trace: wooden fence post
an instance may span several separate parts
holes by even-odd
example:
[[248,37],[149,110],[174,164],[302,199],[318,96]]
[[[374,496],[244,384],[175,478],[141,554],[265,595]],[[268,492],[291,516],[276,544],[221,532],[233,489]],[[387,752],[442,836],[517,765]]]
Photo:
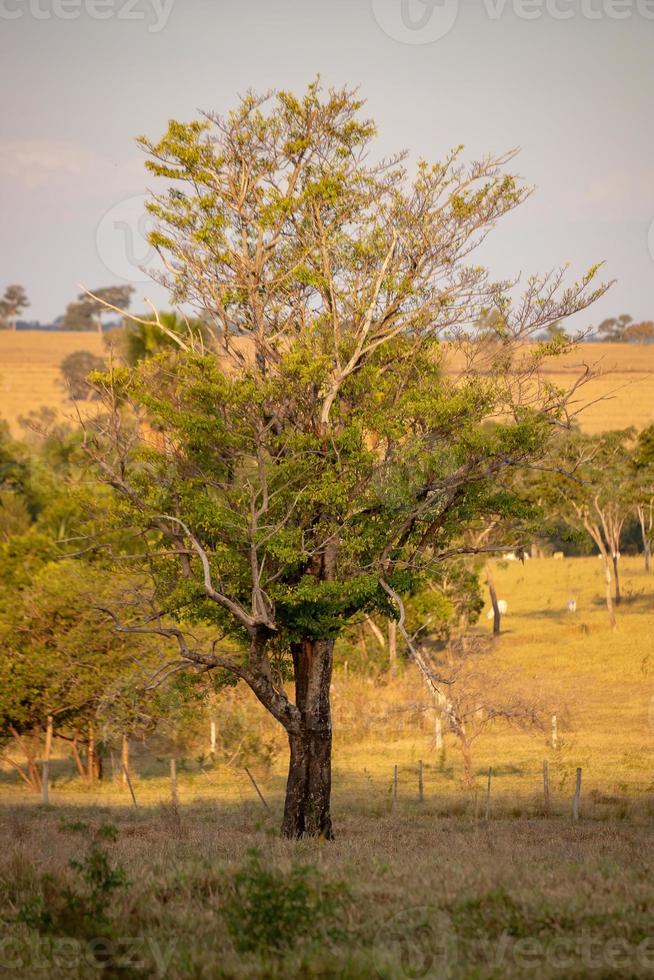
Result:
[[543,781],[544,803],[545,812],[549,812],[550,806],[548,761],[544,759],[543,764]]
[[485,819],[489,821],[490,815],[490,804],[491,792],[492,768],[489,768],[488,772],[487,789],[486,796]]
[[129,772],[125,765],[121,763],[122,770],[128,786],[132,798],[133,804],[135,808],[138,806],[134,792]]
[[418,785],[419,801],[422,802],[424,801],[423,770],[423,764],[422,760],[419,760],[418,765]]
[[575,821],[579,820],[581,786],[582,778],[582,769],[577,767],[576,774],[576,778],[575,793],[573,803],[573,820]]
[[216,722],[211,720],[210,727],[210,753],[215,756],[217,738],[216,737]]
[[178,804],[177,781],[176,758],[171,756],[170,763],[171,798],[172,804],[175,808]]
[[42,763],[42,802],[47,805],[49,801],[49,763],[47,759],[44,759]]
[[398,768],[395,764],[394,769],[392,788],[392,812],[396,811],[397,804],[398,786]]

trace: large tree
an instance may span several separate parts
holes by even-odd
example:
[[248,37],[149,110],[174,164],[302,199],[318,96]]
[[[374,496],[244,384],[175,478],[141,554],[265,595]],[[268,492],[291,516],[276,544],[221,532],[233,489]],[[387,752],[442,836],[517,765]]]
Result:
[[[419,585],[429,568],[468,548],[460,536],[473,519],[502,515],[513,504],[502,474],[540,456],[554,423],[566,422],[566,393],[539,381],[539,363],[562,344],[529,344],[538,330],[583,308],[605,289],[591,287],[596,267],[565,289],[562,271],[529,279],[523,295],[516,298],[512,283],[494,283],[470,255],[498,220],[521,203],[527,193],[505,169],[509,156],[462,165],[458,149],[437,165],[420,162],[412,179],[400,159],[372,162],[374,124],[360,116],[361,102],[347,89],[325,94],[314,83],[301,99],[282,91],[271,100],[247,95],[228,117],[209,114],[191,123],[172,122],[160,141],[141,140],[151,173],[170,185],[148,205],[158,224],[150,239],[162,255],[173,300],[191,307],[211,327],[212,340],[179,339],[178,349],[96,379],[106,398],[107,414],[86,432],[86,449],[120,498],[120,518],[142,536],[140,547],[155,578],[161,623],[149,627],[124,611],[122,629],[151,629],[178,645],[181,665],[226,671],[243,680],[288,733],[290,757],[283,826],[285,836],[332,835],[330,686],[334,640],[355,615],[381,612],[403,622],[401,596]],[[495,310],[502,328],[479,342],[477,324],[484,310]],[[199,621],[214,628],[213,643],[199,643],[192,625]],[[222,636],[240,644],[241,655],[223,651]]]
[[127,309],[130,303],[134,288],[128,285],[116,285],[101,288],[79,294],[76,302],[69,303],[61,321],[62,329],[70,330],[89,331],[95,330],[101,334],[103,330],[102,316],[116,307]]
[[30,305],[25,289],[20,284],[12,284],[7,287],[4,294],[0,300],[0,325],[9,327],[14,330],[16,329],[17,321],[18,316]]

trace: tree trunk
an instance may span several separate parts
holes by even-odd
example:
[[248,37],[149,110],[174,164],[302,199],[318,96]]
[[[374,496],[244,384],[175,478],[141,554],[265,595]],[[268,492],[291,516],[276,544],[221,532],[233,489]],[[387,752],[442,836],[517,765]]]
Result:
[[129,772],[129,741],[127,735],[123,735],[121,749],[121,773],[122,777],[121,781],[124,787],[127,785],[127,776]]
[[[637,510],[643,546],[645,571],[649,573],[651,569],[651,544],[647,526],[644,507],[639,505]],[[651,523],[651,511],[650,513],[650,525]],[[649,530],[651,533],[651,526]]]
[[494,581],[490,573],[487,571],[487,581],[493,612],[493,635],[496,636],[500,634],[501,622],[501,616]]
[[50,760],[53,736],[53,715],[47,715],[46,735],[44,753],[43,757],[46,762]]
[[619,559],[617,554],[613,553],[612,559],[613,565],[615,585],[615,604],[618,605],[621,603],[620,578],[619,573]]
[[389,666],[389,672],[391,677],[395,676],[397,672],[397,622],[389,618],[388,625]]
[[332,730],[331,725],[330,690],[333,656],[333,640],[307,640],[292,648],[295,680],[295,701],[300,714],[299,726],[288,730],[290,757],[282,831],[284,837],[321,836],[327,839],[333,839],[330,811]]
[[20,765],[12,760],[8,759],[10,763],[28,785],[37,793],[41,791],[41,777],[35,753],[30,743],[28,738],[23,737],[12,725],[9,729],[16,743],[25,756],[26,762],[26,774]]
[[607,609],[612,628],[616,628],[616,621],[611,584],[611,573],[609,560],[609,556],[606,553],[602,555],[603,559],[606,589],[606,601]]
[[472,756],[470,744],[465,736],[460,734],[459,737],[463,759],[464,769],[464,777],[466,785],[471,787],[474,783],[472,765]]
[[87,782],[87,774],[80,755],[78,745],[78,732],[75,731],[71,746],[72,753],[80,778],[85,782]]
[[95,742],[93,728],[91,727],[89,731],[89,734],[87,750],[87,782],[92,783],[95,777]]

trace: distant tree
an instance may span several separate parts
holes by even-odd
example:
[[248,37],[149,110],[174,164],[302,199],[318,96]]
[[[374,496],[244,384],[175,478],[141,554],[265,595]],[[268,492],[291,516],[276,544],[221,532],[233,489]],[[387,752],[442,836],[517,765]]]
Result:
[[103,358],[86,351],[81,350],[70,354],[61,362],[60,369],[63,380],[73,400],[83,400],[97,397],[97,390],[87,382],[87,378],[92,371],[102,371],[105,367],[105,362]]
[[654,343],[654,321],[642,321],[642,322],[630,324],[624,331],[624,339],[629,342],[644,344]]
[[79,294],[77,301],[69,304],[61,321],[62,329],[86,331],[95,330],[101,333],[103,328],[102,316],[117,311],[110,308],[114,307],[119,311],[128,310],[134,288],[128,285],[118,285],[100,288],[91,291],[93,295],[86,293]]
[[629,326],[632,322],[632,317],[628,315],[624,314],[618,317],[608,318],[602,321],[597,328],[597,332],[598,338],[608,342],[623,342],[626,338],[625,334]]
[[549,324],[547,326],[543,334],[545,340],[550,341],[566,337],[566,331],[560,320],[556,320]]
[[541,712],[536,701],[525,698],[519,690],[514,677],[507,671],[498,671],[497,664],[489,660],[490,645],[487,638],[471,630],[483,606],[477,574],[460,561],[439,579],[430,580],[426,587],[405,602],[402,632],[412,655],[435,698],[436,705],[462,752],[465,783],[473,784],[473,745],[489,726],[498,722],[504,722],[526,730],[541,727]]
[[648,573],[651,569],[651,558],[654,547],[654,424],[640,432],[635,448],[632,461],[634,470],[635,480],[636,512],[640,528],[644,555],[645,569]]
[[[619,562],[621,536],[624,525],[634,508],[634,488],[632,474],[631,444],[633,439],[633,429],[607,432],[594,436],[577,433],[562,440],[553,459],[550,473],[544,478],[551,492],[549,502],[571,526],[585,531],[595,543],[603,560],[606,586],[606,604],[611,624],[615,629],[616,623],[614,606],[621,603]],[[615,581],[615,599],[612,594],[612,576]]]
[[25,290],[21,285],[14,284],[7,287],[3,296],[0,300],[0,327],[9,327],[15,331],[18,317],[22,311],[30,305]]

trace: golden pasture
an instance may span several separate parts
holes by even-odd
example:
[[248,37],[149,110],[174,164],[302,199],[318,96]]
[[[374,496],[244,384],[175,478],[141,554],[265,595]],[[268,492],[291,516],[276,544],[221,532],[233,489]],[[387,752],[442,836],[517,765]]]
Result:
[[7,420],[14,435],[20,435],[19,418],[43,407],[55,409],[61,417],[74,416],[76,408],[69,398],[61,379],[59,367],[64,358],[73,352],[83,350],[100,356],[104,351],[102,339],[97,333],[68,331],[55,332],[37,331],[0,331],[0,418]]
[[[588,364],[600,374],[580,390],[575,409],[587,406],[579,417],[582,428],[590,433],[634,425],[638,430],[654,422],[654,345],[584,344],[569,354],[550,362],[545,373],[546,379],[562,386],[570,386]],[[59,365],[66,355],[81,349],[100,355],[104,350],[102,338],[94,333],[79,332],[1,331],[0,336],[0,417],[6,419],[15,435],[19,434],[18,419],[30,411],[45,406],[56,409],[62,417],[74,415],[74,409],[60,380]]]

